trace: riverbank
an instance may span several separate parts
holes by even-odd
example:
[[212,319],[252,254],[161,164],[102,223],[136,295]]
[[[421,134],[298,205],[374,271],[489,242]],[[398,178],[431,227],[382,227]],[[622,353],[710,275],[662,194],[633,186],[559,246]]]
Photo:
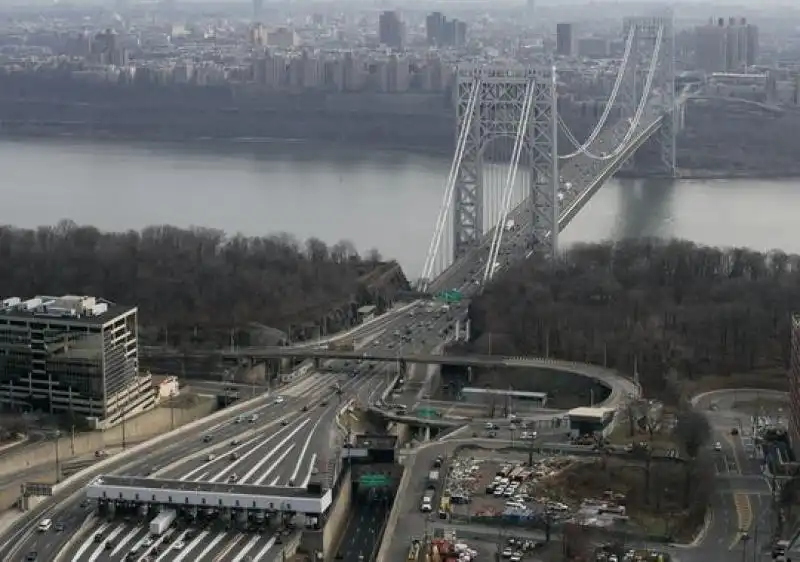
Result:
[[[114,134],[104,131],[96,131],[80,133],[33,131],[11,133],[0,130],[0,139],[17,140],[36,140],[90,143],[100,140],[120,144],[143,145],[162,144],[168,148],[177,147],[193,150],[208,150],[217,153],[220,149],[232,153],[250,153],[257,155],[268,147],[272,152],[276,147],[287,146],[307,146],[310,153],[315,149],[323,150],[342,149],[342,144],[298,138],[256,137],[216,138],[209,137],[179,138],[155,134],[151,136],[129,136]],[[800,166],[789,168],[781,168],[733,170],[693,168],[678,168],[678,178],[686,180],[765,179],[792,179],[800,177]],[[453,156],[443,148],[439,149],[425,146],[383,142],[367,144],[355,143],[346,147],[355,151],[369,149],[378,152],[418,155],[447,159]],[[660,173],[647,174],[633,169],[617,172],[616,177],[631,179],[651,179],[666,178]]]

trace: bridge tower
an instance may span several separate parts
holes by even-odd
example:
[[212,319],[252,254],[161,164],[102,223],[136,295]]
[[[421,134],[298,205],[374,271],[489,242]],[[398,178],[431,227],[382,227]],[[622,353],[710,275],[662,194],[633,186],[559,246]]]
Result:
[[634,31],[634,49],[631,56],[637,55],[630,67],[632,71],[626,73],[618,98],[622,115],[630,118],[634,115],[644,88],[649,63],[648,57],[653,51],[661,29],[661,38],[656,69],[651,87],[651,92],[657,92],[656,104],[663,116],[662,125],[657,133],[648,142],[655,143],[659,157],[658,164],[661,172],[670,177],[677,176],[676,159],[676,136],[682,124],[683,107],[676,108],[674,30],[672,12],[660,16],[630,17],[623,20],[623,35],[627,36],[632,27]]
[[[522,155],[519,159],[520,165],[528,168],[522,177],[528,181],[529,209],[533,216],[532,242],[550,254],[557,245],[558,203],[557,192],[557,160],[552,157],[557,153],[555,129],[557,115],[554,72],[551,68],[535,69],[527,67],[490,67],[462,66],[457,70],[456,103],[456,135],[468,123],[460,164],[456,171],[453,196],[452,243],[454,261],[480,244],[485,232],[495,225],[485,228],[484,189],[484,153],[488,145],[504,137],[514,141],[525,110],[528,90],[533,92]],[[477,80],[477,100],[471,103]]]

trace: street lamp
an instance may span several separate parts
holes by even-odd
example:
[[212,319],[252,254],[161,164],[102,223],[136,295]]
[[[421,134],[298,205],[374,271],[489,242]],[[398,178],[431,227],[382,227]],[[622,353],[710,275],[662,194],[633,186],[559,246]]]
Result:
[[60,464],[59,449],[60,441],[59,443],[60,437],[60,431],[56,430],[53,434],[54,439],[55,451],[55,463],[56,479],[56,483],[60,483]]

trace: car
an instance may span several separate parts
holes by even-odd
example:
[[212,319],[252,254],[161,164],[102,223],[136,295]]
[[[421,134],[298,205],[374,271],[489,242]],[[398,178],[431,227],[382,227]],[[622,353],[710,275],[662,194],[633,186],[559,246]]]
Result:
[[239,424],[243,422],[244,421],[244,417],[240,415],[241,416],[237,416],[235,420],[235,423]]
[[281,404],[284,402],[284,398],[279,396],[275,399],[274,404]]
[[322,407],[324,407],[328,405],[328,401],[324,400],[320,403],[321,408]]
[[722,451],[722,446],[720,442],[716,442],[714,445],[714,450],[717,451],[717,452]]
[[203,438],[203,442],[206,443],[210,442],[212,439],[213,438],[212,435],[205,435]]
[[240,444],[240,440],[238,438],[234,438],[230,443],[231,446],[236,446]]
[[739,434],[739,432],[738,428],[735,427],[731,429],[731,435],[733,435],[735,436]]
[[113,550],[115,546],[113,542],[111,541],[106,541],[104,545],[105,550]]
[[281,426],[285,427],[288,426],[289,423],[287,419],[286,421],[285,419],[281,421]]
[[38,552],[34,551],[30,551],[26,557],[26,560],[30,562],[34,561],[38,559]]
[[149,547],[153,545],[154,541],[152,537],[149,537],[145,538],[142,544],[145,547]]
[[234,452],[235,453],[231,453],[229,457],[229,460],[233,462],[239,459],[239,455],[238,454]]
[[65,529],[65,525],[62,523],[57,523],[54,528],[56,532],[63,532]]
[[172,547],[175,550],[181,550],[185,547],[185,543],[182,541],[178,541],[174,543]]
[[94,535],[94,539],[93,539],[95,543],[99,543],[103,542],[104,538],[104,534],[101,532],[99,532]]
[[307,412],[309,408],[307,407],[309,406],[305,405],[302,408],[302,410],[303,412]]

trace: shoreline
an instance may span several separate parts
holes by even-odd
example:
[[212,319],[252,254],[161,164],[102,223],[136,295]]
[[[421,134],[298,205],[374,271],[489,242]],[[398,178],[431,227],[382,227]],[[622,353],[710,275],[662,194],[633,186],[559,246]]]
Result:
[[[32,140],[92,142],[96,141],[141,144],[162,143],[168,145],[191,147],[201,147],[223,146],[227,148],[240,147],[254,148],[261,146],[302,145],[341,148],[337,143],[298,138],[258,137],[217,138],[209,137],[184,138],[166,137],[128,137],[121,135],[103,133],[87,134],[63,132],[57,133],[35,132],[12,132],[0,130],[0,140]],[[775,180],[800,178],[800,168],[777,170],[727,170],[698,168],[690,169],[678,169],[678,180],[722,180],[745,179],[766,179]],[[451,152],[431,147],[411,146],[399,144],[367,145],[353,143],[347,147],[355,150],[368,149],[387,152],[396,152],[434,157],[451,158]],[[660,174],[635,173],[635,171],[617,172],[614,177],[622,179],[671,179]]]

